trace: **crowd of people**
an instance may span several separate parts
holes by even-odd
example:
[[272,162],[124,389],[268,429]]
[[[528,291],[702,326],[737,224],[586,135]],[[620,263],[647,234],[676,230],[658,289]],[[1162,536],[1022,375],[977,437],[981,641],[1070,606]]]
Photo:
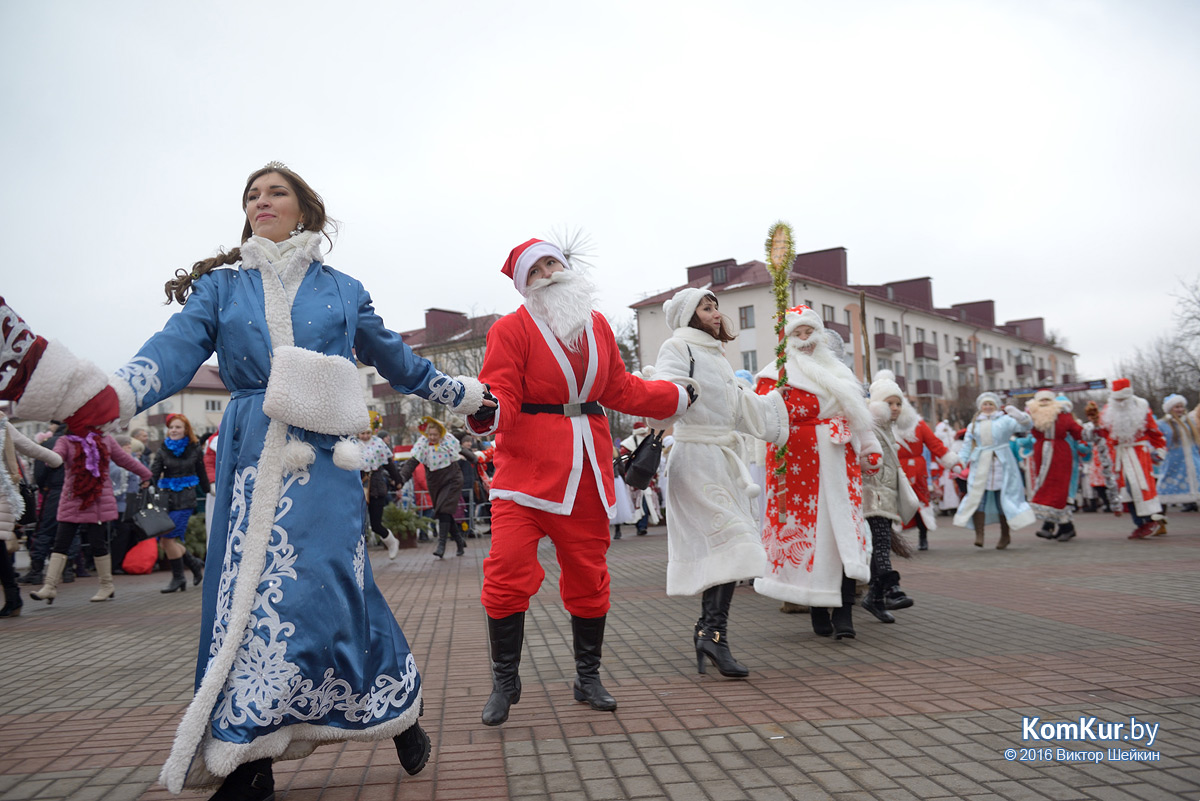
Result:
[[[111,377],[35,332],[0,298],[7,333],[0,359],[0,400],[12,400],[23,419],[59,421],[40,445],[0,419],[0,536],[11,550],[34,502],[27,583],[41,585],[29,597],[48,603],[89,560],[100,576],[96,602],[115,598],[114,576],[139,537],[143,491],[151,488],[170,525],[155,532],[172,575],[164,594],[203,586],[194,693],[159,779],[171,791],[215,787],[214,801],[264,801],[274,796],[273,762],[304,757],[324,742],[392,739],[401,769],[415,775],[430,759],[431,743],[418,721],[424,707],[418,661],[373,578],[367,543],[375,535],[394,559],[400,542],[384,522],[388,504],[425,496],[441,560],[451,538],[463,556],[462,498],[487,494],[491,531],[481,587],[493,686],[480,714],[483,725],[501,726],[520,699],[525,616],[544,578],[537,544],[549,537],[561,569],[558,591],[571,623],[575,700],[601,712],[618,708],[600,673],[611,601],[607,553],[625,523],[641,535],[663,518],[667,528],[666,594],[701,598],[693,636],[698,672],[745,679],[752,671],[730,651],[731,610],[738,582],[809,616],[817,637],[855,639],[852,609],[858,602],[883,624],[911,605],[891,556],[912,557],[904,529],[916,530],[918,551],[928,550],[940,510],[984,544],[988,524],[999,523],[998,550],[1009,547],[1013,532],[1041,521],[1038,536],[1066,543],[1077,535],[1073,513],[1080,508],[1131,514],[1134,539],[1165,533],[1165,506],[1195,509],[1200,497],[1199,413],[1177,394],[1164,399],[1160,421],[1123,378],[1078,422],[1068,399],[1039,391],[1023,410],[983,391],[971,419],[959,427],[922,421],[893,375],[883,370],[865,387],[848,366],[843,343],[807,305],[783,315],[781,358],[756,376],[733,371],[723,351],[736,332],[712,291],[686,287],[663,305],[672,332],[652,366],[629,374],[588,279],[555,244],[532,238],[512,249],[500,269],[524,302],[493,325],[479,377],[445,375],[382,323],[363,284],[326,263],[321,243],[332,227],[321,198],[297,173],[275,161],[249,175],[239,200],[245,217],[240,246],[178,271],[164,291],[183,308]],[[169,415],[157,449],[145,448],[146,431],[114,436],[135,415],[176,394],[214,352],[231,397],[219,435],[199,438],[184,415]],[[398,391],[423,398],[462,418],[457,437],[440,417],[423,418],[407,458],[400,459],[363,401],[355,361],[373,366]],[[614,474],[612,456],[632,455],[652,432],[671,431],[656,482],[632,491]],[[10,559],[0,559],[7,618],[19,615],[23,603]],[[190,521],[202,507],[207,534],[205,563],[185,545]],[[605,409],[639,418],[628,438],[614,445]],[[17,454],[35,461],[40,501],[20,491],[28,471]]]

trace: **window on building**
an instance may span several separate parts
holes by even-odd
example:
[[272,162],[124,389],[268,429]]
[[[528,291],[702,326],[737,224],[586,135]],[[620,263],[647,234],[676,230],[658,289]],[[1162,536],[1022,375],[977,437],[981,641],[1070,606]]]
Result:
[[944,334],[944,349],[946,352],[950,352],[949,336],[948,334]]
[[948,388],[954,387],[953,375],[952,371],[948,369],[946,372],[946,383]]
[[742,354],[743,369],[745,369],[752,373],[758,372],[756,351],[743,351]]
[[877,369],[882,370],[893,370],[893,361],[887,358],[879,357],[877,362],[878,366]]
[[1044,361],[1043,357],[1038,357],[1037,362],[1039,370],[1040,369],[1044,369]]
[[916,327],[916,341],[921,343],[925,343],[925,330],[920,327]]
[[906,345],[911,344],[912,340],[911,330],[911,326],[905,324],[904,329],[904,342]]
[[963,340],[959,337],[955,337],[955,352],[960,352],[964,350],[963,345]]
[[885,321],[881,318],[874,318],[875,330],[876,333],[886,333]]
[[719,266],[712,269],[711,279],[713,284],[716,285],[727,283],[727,272],[725,267]]
[[997,388],[994,376],[990,375],[989,374],[987,384],[987,388],[990,390],[994,390]]
[[807,306],[810,308],[815,310],[815,306],[814,302],[810,299],[806,299],[803,304]]
[[900,332],[899,327],[899,323],[896,321],[892,321],[892,334],[899,337]]
[[910,383],[913,379],[913,366],[911,362],[907,362],[905,366],[905,374],[906,378]]
[[222,408],[222,400],[210,400],[205,400],[205,411],[212,412],[219,412]]
[[832,305],[822,304],[822,321],[836,321],[835,309]]
[[754,306],[740,306],[738,311],[739,317],[739,328],[744,330],[756,327],[755,326]]

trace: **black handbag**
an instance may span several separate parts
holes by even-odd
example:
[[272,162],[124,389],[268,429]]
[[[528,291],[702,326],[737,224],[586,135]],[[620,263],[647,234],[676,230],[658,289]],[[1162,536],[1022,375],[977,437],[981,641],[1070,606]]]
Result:
[[650,434],[645,437],[632,453],[626,456],[622,461],[623,465],[622,476],[627,486],[636,489],[645,490],[657,473],[661,459],[663,444],[662,440],[665,430],[656,432],[651,430]]
[[19,491],[24,504],[24,509],[20,518],[15,525],[20,526],[24,526],[31,525],[36,522],[38,510],[37,509],[37,496],[36,489],[32,484],[22,479],[19,484]]
[[133,526],[142,539],[158,537],[171,531],[177,526],[153,494],[146,490],[139,494],[139,510],[133,515],[132,522]]

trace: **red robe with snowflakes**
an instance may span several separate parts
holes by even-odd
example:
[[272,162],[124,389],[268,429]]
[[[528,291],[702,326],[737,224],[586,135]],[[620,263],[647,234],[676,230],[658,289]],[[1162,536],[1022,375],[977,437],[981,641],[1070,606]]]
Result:
[[[862,513],[862,481],[858,457],[853,446],[850,426],[834,399],[813,387],[786,386],[782,390],[790,425],[783,492],[786,498],[781,511],[779,478],[774,474],[776,447],[767,445],[767,508],[763,539],[767,554],[767,574],[755,581],[755,591],[776,599],[816,607],[841,607],[841,575],[862,580],[870,580],[870,532]],[[774,381],[760,379],[758,392],[764,392],[774,386]]]
[[[1144,415],[1145,422],[1135,436],[1127,439],[1117,437],[1110,429],[1099,429],[1107,441],[1113,455],[1113,463],[1120,492],[1119,499],[1122,503],[1131,502],[1137,515],[1141,517],[1148,517],[1162,512],[1162,505],[1157,496],[1157,486],[1152,472],[1154,466],[1153,457],[1156,450],[1160,457],[1165,454],[1166,440],[1145,400],[1140,398],[1134,398]],[[1102,413],[1102,424],[1105,419]]]
[[1059,523],[1069,522],[1072,516],[1067,507],[1067,502],[1072,490],[1071,482],[1074,466],[1074,451],[1067,439],[1068,435],[1073,436],[1077,442],[1084,442],[1083,428],[1069,413],[1059,413],[1050,432],[1044,432],[1035,426],[1031,433],[1035,441],[1029,464],[1031,487],[1034,494],[1029,504],[1039,519]]

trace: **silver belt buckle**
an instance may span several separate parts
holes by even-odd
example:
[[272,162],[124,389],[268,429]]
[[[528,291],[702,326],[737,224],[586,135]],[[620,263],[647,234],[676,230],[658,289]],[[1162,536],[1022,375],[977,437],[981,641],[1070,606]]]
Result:
[[563,405],[563,415],[569,417],[580,416],[582,413],[582,403],[568,403]]

